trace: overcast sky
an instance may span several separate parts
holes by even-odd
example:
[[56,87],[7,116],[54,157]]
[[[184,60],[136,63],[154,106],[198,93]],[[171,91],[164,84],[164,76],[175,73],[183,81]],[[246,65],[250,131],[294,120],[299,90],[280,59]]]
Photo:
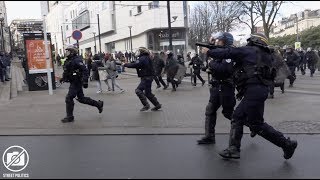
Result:
[[[7,14],[8,24],[10,24],[13,19],[21,18],[26,19],[42,19],[41,14],[40,1],[5,1],[7,10]],[[304,10],[308,8],[312,10],[316,9],[320,9],[320,1],[294,1],[290,2],[286,1],[286,2],[280,10],[281,10],[279,18],[284,17],[290,16],[290,14],[293,14]],[[236,34],[247,34],[251,32],[246,29],[242,29],[242,32],[239,32],[239,28],[238,31],[233,33]],[[188,3],[192,6],[196,3],[198,2],[196,1],[189,1]]]

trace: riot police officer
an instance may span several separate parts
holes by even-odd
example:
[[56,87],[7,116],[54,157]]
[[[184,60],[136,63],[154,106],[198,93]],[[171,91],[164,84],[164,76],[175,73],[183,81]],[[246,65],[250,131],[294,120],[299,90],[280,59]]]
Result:
[[285,138],[283,134],[264,122],[263,113],[264,115],[264,103],[268,97],[270,81],[273,81],[275,76],[275,71],[272,67],[272,58],[271,53],[268,47],[268,39],[264,34],[256,33],[250,36],[247,40],[247,46],[235,48],[231,47],[212,49],[211,50],[205,49],[202,51],[214,58],[228,58],[232,59],[236,62],[235,66],[235,79],[236,87],[238,91],[237,98],[242,100],[233,113],[231,124],[229,147],[218,154],[225,158],[231,158],[240,159],[240,151],[241,141],[243,134],[243,125],[248,126],[252,132],[256,133],[277,146],[282,148],[284,152],[284,158],[287,159],[291,158],[297,146],[297,141]]
[[308,65],[308,67],[310,70],[310,77],[313,77],[314,72],[315,74],[316,65],[318,61],[318,56],[314,53],[317,53],[313,51],[311,47],[309,47],[308,46],[307,51],[305,55],[305,58]]
[[178,83],[175,77],[177,73],[179,68],[177,60],[174,58],[173,53],[173,52],[168,50],[166,53],[167,55],[167,59],[166,63],[165,70],[167,73],[167,80],[168,84],[167,84],[168,86],[170,82],[172,85],[172,91],[176,91],[177,86],[178,88]]
[[67,116],[63,119],[62,120],[63,123],[72,122],[74,121],[73,111],[74,109],[74,103],[73,99],[77,96],[77,100],[81,103],[86,104],[97,107],[99,111],[99,113],[102,113],[103,109],[103,101],[96,101],[88,97],[85,97],[83,91],[82,87],[84,88],[88,88],[88,79],[89,77],[88,70],[84,64],[81,57],[77,56],[78,51],[77,47],[73,46],[74,45],[69,45],[66,49],[66,53],[67,59],[64,64],[63,68],[64,70],[62,80],[60,81],[69,82],[70,84],[69,90],[65,100],[66,104],[66,112]]
[[[235,94],[235,88],[233,80],[233,63],[231,59],[223,59],[221,58],[212,60],[208,65],[207,72],[212,75],[211,81],[209,82],[210,86],[210,97],[208,105],[206,107],[205,116],[205,135],[202,139],[198,140],[198,144],[215,144],[215,128],[217,115],[217,111],[221,105],[223,108],[222,113],[227,119],[231,120],[234,107],[236,103]],[[211,43],[219,46],[228,47],[233,45],[233,37],[231,33],[225,32],[219,32],[211,35]]]
[[132,63],[128,63],[124,64],[124,67],[132,68],[136,68],[138,76],[138,77],[142,78],[140,83],[136,89],[135,92],[138,97],[143,105],[144,107],[139,111],[147,111],[150,107],[149,102],[148,104],[147,97],[150,101],[154,106],[155,107],[150,110],[155,111],[156,111],[160,109],[162,105],[158,102],[157,98],[152,93],[151,86],[152,88],[152,82],[155,74],[154,73],[154,69],[152,61],[150,57],[150,53],[149,50],[144,47],[139,47],[138,51],[134,54],[136,55],[138,59],[134,62]]
[[190,61],[189,66],[191,65],[193,66],[194,80],[193,86],[196,86],[196,82],[197,78],[197,76],[202,83],[202,87],[205,83],[205,79],[204,81],[200,74],[200,71],[203,66],[203,62],[201,58],[200,58],[198,54],[197,54],[191,59],[191,63]]
[[292,46],[287,46],[286,49],[286,51],[284,55],[284,58],[286,62],[288,67],[289,67],[291,74],[288,78],[290,82],[290,83],[289,87],[293,87],[293,84],[296,78],[295,70],[299,63],[299,61],[300,57],[299,57],[298,53],[294,52]]

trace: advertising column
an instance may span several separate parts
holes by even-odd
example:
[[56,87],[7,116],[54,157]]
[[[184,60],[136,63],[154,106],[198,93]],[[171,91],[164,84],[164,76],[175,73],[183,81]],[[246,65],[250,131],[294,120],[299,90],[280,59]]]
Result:
[[[47,69],[46,64],[45,43],[43,34],[37,33],[24,33],[23,35],[24,37],[24,41],[26,49],[27,67],[28,68],[27,73],[27,78],[29,89],[29,91],[48,90],[48,86]],[[51,55],[51,47],[49,44],[48,50],[49,48],[50,60],[50,70],[52,78],[52,82],[55,82],[54,74],[53,63]],[[51,41],[50,34],[47,35],[48,41],[51,45]],[[55,83],[53,83],[53,89],[55,89]]]

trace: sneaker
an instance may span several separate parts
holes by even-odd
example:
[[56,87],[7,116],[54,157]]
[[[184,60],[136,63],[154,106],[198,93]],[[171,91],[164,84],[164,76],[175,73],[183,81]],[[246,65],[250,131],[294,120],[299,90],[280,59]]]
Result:
[[287,147],[283,148],[284,154],[284,158],[286,159],[290,159],[293,155],[297,146],[297,141],[295,140],[290,140],[290,138],[287,138],[288,141],[287,142],[285,146]]
[[205,82],[204,80],[202,83],[202,87],[205,83]]
[[99,90],[95,93],[99,94],[102,93],[102,90]]
[[290,88],[293,87],[293,84],[290,84],[289,86]]
[[156,111],[160,109],[161,109],[162,106],[163,105],[159,104],[158,105],[152,108],[151,111]]
[[223,158],[232,159],[240,159],[240,152],[241,151],[237,150],[238,149],[234,147],[230,147],[226,149],[219,153],[219,155],[223,157]]
[[162,85],[157,85],[156,89],[160,88],[161,86]]
[[63,124],[64,123],[74,122],[74,116],[70,116],[72,117],[66,117],[61,120]]
[[150,106],[145,106],[141,109],[140,110],[141,112],[149,110]]
[[204,144],[215,144],[215,138],[209,137],[204,137],[199,140],[197,140],[197,141],[199,145]]
[[168,88],[168,85],[167,85],[162,89],[165,90]]

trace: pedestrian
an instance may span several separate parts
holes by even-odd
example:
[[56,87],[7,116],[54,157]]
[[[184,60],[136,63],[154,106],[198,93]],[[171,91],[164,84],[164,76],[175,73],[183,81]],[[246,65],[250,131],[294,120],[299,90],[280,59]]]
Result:
[[157,98],[152,93],[151,86],[152,88],[152,83],[154,76],[154,72],[152,60],[150,58],[150,54],[149,50],[144,47],[139,47],[138,51],[134,54],[136,55],[138,59],[134,62],[132,63],[128,63],[124,64],[125,67],[132,68],[136,68],[138,76],[139,77],[141,78],[140,84],[138,86],[135,91],[138,97],[143,105],[143,108],[139,111],[147,111],[150,107],[149,103],[148,103],[147,99],[151,100],[149,101],[155,106],[150,110],[155,111],[161,109],[162,105],[158,102]]
[[[105,67],[107,71],[107,79],[105,81],[108,87],[108,91],[111,91],[111,88],[114,93],[114,87],[117,87],[120,91],[122,94],[125,90],[124,89],[120,87],[120,86],[116,80],[116,79],[118,76],[117,69],[117,65],[121,65],[121,63],[116,62],[112,55],[110,59],[106,61],[106,63]],[[111,83],[112,89],[109,84],[109,83],[109,79],[110,79],[112,84]]]
[[96,81],[97,81],[97,94],[102,93],[101,81],[100,79],[99,72],[99,68],[104,67],[102,60],[98,59],[94,59],[92,65],[92,79]]
[[211,49],[203,48],[202,51],[212,58],[219,59],[225,58],[235,60],[235,83],[238,91],[237,98],[242,100],[234,111],[231,123],[231,127],[229,143],[229,147],[218,154],[224,158],[228,158],[240,159],[240,151],[241,141],[243,134],[243,126],[245,125],[249,127],[252,132],[259,135],[277,146],[282,148],[284,152],[284,158],[288,159],[292,157],[297,146],[297,141],[287,138],[280,132],[276,130],[271,126],[264,122],[264,104],[268,96],[270,82],[274,80],[275,75],[275,71],[272,67],[272,58],[270,49],[268,47],[268,39],[263,33],[253,33],[247,40],[247,45],[245,46],[236,48],[232,47]]
[[190,64],[189,62],[189,66],[192,65],[194,75],[193,78],[194,76],[193,86],[195,86],[198,84],[196,83],[197,77],[198,77],[201,82],[202,80],[202,87],[205,83],[205,79],[204,81],[203,78],[202,78],[200,73],[201,73],[200,71],[203,67],[204,65],[202,60],[199,56],[198,54],[194,54],[196,55],[192,58]]
[[88,70],[84,64],[82,58],[77,55],[78,51],[77,47],[73,46],[74,45],[69,45],[66,49],[66,53],[67,59],[65,63],[64,64],[64,70],[62,79],[59,81],[64,82],[69,82],[70,84],[69,90],[65,100],[66,104],[66,117],[61,120],[64,123],[73,122],[74,120],[73,109],[74,111],[74,103],[73,99],[77,96],[77,100],[81,103],[86,104],[93,106],[95,106],[99,111],[99,113],[102,113],[103,109],[103,101],[96,101],[88,97],[85,97],[83,92],[83,88],[88,88],[88,81],[89,75]]
[[[231,120],[234,108],[236,104],[235,91],[235,87],[233,77],[233,61],[230,59],[217,58],[217,59],[211,61],[208,65],[208,69],[204,68],[212,77],[210,83],[210,95],[209,102],[206,107],[205,114],[205,136],[199,140],[198,139],[198,144],[215,144],[215,130],[217,115],[217,111],[222,105],[222,113],[227,119]],[[229,47],[233,46],[233,37],[231,33],[225,32],[220,32],[211,35],[210,42],[218,46],[225,47]]]
[[58,54],[56,58],[57,65],[60,66],[61,66],[61,56]]

